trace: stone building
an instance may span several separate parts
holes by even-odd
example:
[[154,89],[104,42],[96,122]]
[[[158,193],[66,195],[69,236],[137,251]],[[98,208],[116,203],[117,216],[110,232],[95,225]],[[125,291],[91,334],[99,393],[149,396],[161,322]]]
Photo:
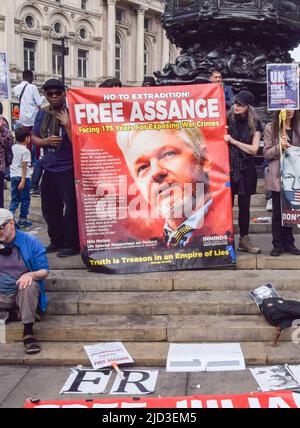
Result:
[[152,75],[153,71],[162,69],[167,62],[175,60],[177,49],[169,43],[162,28],[160,19],[164,6],[164,1],[156,0],[12,0],[0,0],[0,51],[8,52],[11,74],[13,83],[20,80],[22,69],[33,69],[38,84],[50,77],[60,77],[62,72],[62,39],[66,45],[65,68],[66,84],[74,86],[95,86],[108,77],[118,76],[126,86],[141,84],[144,75]]

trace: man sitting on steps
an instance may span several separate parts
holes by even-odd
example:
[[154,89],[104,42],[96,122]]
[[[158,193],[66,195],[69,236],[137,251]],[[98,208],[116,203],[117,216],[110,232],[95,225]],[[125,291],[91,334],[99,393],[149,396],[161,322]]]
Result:
[[35,321],[36,313],[38,306],[41,311],[46,311],[47,299],[44,289],[44,280],[48,275],[49,268],[45,249],[39,241],[35,237],[23,232],[16,230],[13,216],[10,211],[2,208],[0,210],[0,319],[16,320],[16,310],[19,309],[21,322],[24,324],[23,339],[26,354],[34,354],[40,352],[40,347],[33,335],[33,325]]

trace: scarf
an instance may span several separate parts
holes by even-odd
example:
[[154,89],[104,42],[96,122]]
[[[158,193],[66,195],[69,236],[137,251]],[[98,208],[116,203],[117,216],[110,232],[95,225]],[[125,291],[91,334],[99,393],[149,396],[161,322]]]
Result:
[[46,113],[45,114],[42,121],[40,129],[40,134],[42,138],[47,138],[52,135],[59,135],[59,128],[61,125],[60,121],[57,118],[57,116],[60,112],[60,110],[54,110],[51,106],[47,106],[42,110]]

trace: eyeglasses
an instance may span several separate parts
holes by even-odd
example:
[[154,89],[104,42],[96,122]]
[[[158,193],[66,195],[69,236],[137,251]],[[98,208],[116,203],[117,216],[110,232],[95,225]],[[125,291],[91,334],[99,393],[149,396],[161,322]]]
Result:
[[62,90],[53,90],[55,91],[50,91],[46,92],[47,96],[50,98],[56,96],[60,96],[64,93],[63,92]]
[[0,231],[3,231],[8,223],[11,221],[9,220],[7,221],[3,224],[0,226]]

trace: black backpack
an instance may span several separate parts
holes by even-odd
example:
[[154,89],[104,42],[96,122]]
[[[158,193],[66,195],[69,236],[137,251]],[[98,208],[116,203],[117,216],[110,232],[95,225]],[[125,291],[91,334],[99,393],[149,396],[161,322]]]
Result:
[[261,310],[267,322],[273,326],[278,327],[280,330],[291,326],[294,320],[300,319],[300,302],[292,300],[287,300],[280,298],[273,298],[264,299],[261,306]]

